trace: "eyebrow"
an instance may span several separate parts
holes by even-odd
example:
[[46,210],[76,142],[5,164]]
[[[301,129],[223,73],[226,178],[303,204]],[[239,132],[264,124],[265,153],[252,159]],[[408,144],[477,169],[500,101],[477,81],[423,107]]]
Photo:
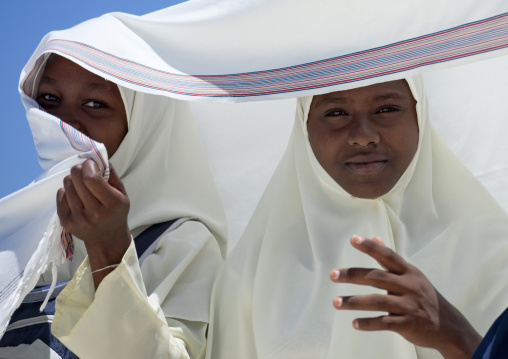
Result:
[[[88,90],[93,91],[99,91],[105,93],[111,94],[115,94],[115,92],[113,88],[105,83],[94,82],[90,82],[88,83],[84,83],[83,86],[84,87]],[[40,79],[40,84],[45,84],[52,85],[56,83],[55,79],[49,76],[45,75]]]
[[382,101],[390,99],[404,99],[407,97],[397,92],[391,92],[386,94],[376,96],[374,97],[373,98],[374,101]]
[[324,97],[326,98],[319,99],[316,104],[316,106],[320,106],[330,104],[345,104],[350,102],[348,98],[344,97]]
[[46,75],[45,75],[41,78],[40,82],[41,84],[44,83],[50,84],[54,83],[54,79],[50,77],[49,77]]
[[[327,97],[318,100],[315,106],[320,106],[330,104],[346,104],[351,102],[351,99],[349,97],[337,96]],[[393,99],[401,100],[406,98],[404,95],[398,92],[390,92],[380,95],[374,96],[371,100],[378,102]]]
[[84,86],[86,89],[95,91],[97,90],[111,92],[111,87],[106,85],[105,83],[98,83],[94,82],[92,83],[85,83]]

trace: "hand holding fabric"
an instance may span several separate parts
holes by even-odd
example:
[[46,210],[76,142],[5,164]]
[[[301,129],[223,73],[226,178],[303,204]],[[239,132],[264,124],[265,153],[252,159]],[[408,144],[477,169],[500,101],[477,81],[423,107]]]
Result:
[[407,262],[390,248],[386,247],[379,237],[368,239],[356,235],[351,238],[351,244],[357,249],[369,255],[377,261],[385,270],[362,268],[353,268],[333,269],[330,275],[331,280],[337,283],[348,283],[371,286],[377,288],[387,290],[387,294],[336,297],[333,302],[335,308],[341,310],[363,310],[388,312],[388,314],[373,318],[359,318],[354,320],[353,325],[356,329],[366,331],[389,330],[396,332],[415,345],[437,349],[446,358],[470,358],[481,341],[481,337],[462,314],[441,295],[419,269]]
[[[70,174],[64,178],[63,187],[57,192],[57,212],[63,227],[72,234],[84,241],[87,251],[92,271],[120,263],[131,241],[131,237],[127,221],[130,203],[122,182],[111,165],[109,182],[102,176],[96,163],[91,160],[87,160],[81,164],[73,167]],[[101,281],[112,269],[94,273],[94,282],[97,289]]]

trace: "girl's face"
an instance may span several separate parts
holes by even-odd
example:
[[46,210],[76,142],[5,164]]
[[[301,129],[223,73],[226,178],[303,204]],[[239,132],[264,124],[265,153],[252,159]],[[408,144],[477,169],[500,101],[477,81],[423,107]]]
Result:
[[398,80],[349,90],[330,93],[314,97],[310,109],[307,126],[310,144],[316,157],[322,166],[339,185],[351,195],[361,198],[377,198],[389,192],[407,168],[414,157],[418,144],[418,126],[415,100],[406,81]]
[[128,131],[127,119],[124,104],[117,85],[89,72],[73,62],[63,57],[53,54],[46,66],[41,79],[36,100],[45,111],[57,117],[92,139],[105,145],[109,157],[113,156]]

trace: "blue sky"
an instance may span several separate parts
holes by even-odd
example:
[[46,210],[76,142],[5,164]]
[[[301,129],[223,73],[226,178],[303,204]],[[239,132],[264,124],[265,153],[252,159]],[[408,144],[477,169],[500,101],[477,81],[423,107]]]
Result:
[[0,198],[26,186],[41,172],[31,134],[17,88],[20,72],[42,38],[47,33],[53,30],[66,29],[86,20],[109,12],[118,11],[140,15],[182,2],[182,0],[151,0],[147,1],[131,0],[90,0],[86,1],[66,0],[49,0],[45,1],[24,0],[20,1],[2,1],[0,8],[0,32],[2,40],[2,57],[0,69],[0,77],[2,81],[0,91],[0,104],[2,111],[2,129],[0,133]]

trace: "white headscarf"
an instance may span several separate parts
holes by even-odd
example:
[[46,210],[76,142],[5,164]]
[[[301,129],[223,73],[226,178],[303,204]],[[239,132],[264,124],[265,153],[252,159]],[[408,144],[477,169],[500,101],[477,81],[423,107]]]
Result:
[[508,286],[504,285],[508,272],[508,216],[485,189],[451,152],[435,132],[428,119],[427,103],[421,78],[412,78],[407,80],[417,103],[419,145],[411,164],[390,192],[377,199],[354,199],[334,181],[317,161],[306,135],[306,122],[312,97],[299,98],[296,117],[288,148],[253,215],[242,238],[232,252],[216,283],[213,296],[213,322],[211,332],[211,358],[417,358],[439,356],[436,352],[416,347],[394,332],[359,332],[352,328],[352,320],[357,317],[379,316],[373,313],[334,310],[332,303],[334,296],[381,292],[375,288],[332,283],[329,279],[330,270],[337,267],[380,267],[374,260],[350,246],[349,239],[354,233],[369,237],[380,236],[386,244],[422,270],[439,291],[464,313],[482,334],[508,303]]
[[[189,217],[203,222],[216,238],[224,256],[226,249],[226,222],[223,208],[215,186],[197,130],[187,103],[172,98],[138,92],[123,87],[119,87],[125,105],[129,130],[113,157],[111,161],[124,185],[130,200],[130,209],[128,217],[129,228],[136,233],[146,226],[176,218]],[[20,83],[26,94],[20,90],[44,172],[37,181],[1,201],[0,264],[2,268],[2,278],[0,290],[0,336],[12,313],[29,290],[33,287],[52,259],[46,252],[52,250],[58,256],[60,249],[54,238],[58,241],[60,231],[55,213],[56,193],[72,166],[84,161],[83,152],[71,138],[91,144],[90,152],[95,153],[95,148],[101,154],[96,160],[107,164],[108,159],[104,146],[91,140],[75,131],[75,137],[67,137],[61,128],[73,129],[55,117],[40,110],[36,102],[30,97],[37,94],[37,80],[42,72],[45,55],[41,57],[41,51],[36,51],[33,56],[40,59],[32,69],[28,64]],[[64,261],[58,268],[58,280],[69,279],[86,254],[83,243],[75,239],[76,251],[74,261],[70,263]],[[31,257],[38,258],[29,274],[26,270],[23,280],[23,270]],[[192,317],[207,318],[208,313],[187,313]],[[179,295],[187,295],[192,289],[192,284]],[[45,235],[51,220],[53,231]],[[77,61],[71,56],[65,56],[72,61]]]

